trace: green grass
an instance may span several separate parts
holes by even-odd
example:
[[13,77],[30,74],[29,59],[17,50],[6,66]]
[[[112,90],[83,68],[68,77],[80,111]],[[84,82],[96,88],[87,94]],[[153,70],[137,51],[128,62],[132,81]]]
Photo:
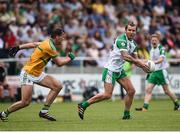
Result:
[[[9,116],[9,122],[4,122],[0,121],[0,131],[29,131],[27,130],[36,131],[74,131],[72,130],[80,131],[84,130],[84,131],[88,130],[92,131],[94,130],[98,131],[99,130],[103,131],[107,130],[112,131],[112,130],[123,131],[140,131],[138,130],[144,131],[148,130],[157,131],[164,130],[171,131],[175,131],[180,130],[180,111],[173,111],[173,103],[169,100],[153,100],[151,103],[149,112],[136,112],[134,109],[135,107],[142,106],[143,101],[135,100],[132,107],[132,113],[131,111],[132,119],[130,120],[121,120],[123,112],[123,108],[124,104],[120,101],[110,102],[112,101],[106,101],[93,105],[86,110],[85,118],[82,122],[77,115],[77,103],[61,103],[53,104],[51,110],[51,114],[56,115],[57,119],[57,122],[50,122],[39,118],[38,115],[39,111],[43,104],[33,104],[26,108],[16,112]],[[10,104],[6,104],[0,103],[0,110],[4,110]]]

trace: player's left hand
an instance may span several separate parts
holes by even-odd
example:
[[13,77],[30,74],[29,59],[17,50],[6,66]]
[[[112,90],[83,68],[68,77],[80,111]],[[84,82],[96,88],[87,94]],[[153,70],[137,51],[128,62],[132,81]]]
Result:
[[19,50],[20,50],[19,46],[14,46],[16,47],[13,47],[9,49],[8,48],[8,53],[10,57],[14,57]]
[[73,59],[74,61],[75,57],[74,53],[70,52],[68,54],[68,58],[69,56],[72,61]]

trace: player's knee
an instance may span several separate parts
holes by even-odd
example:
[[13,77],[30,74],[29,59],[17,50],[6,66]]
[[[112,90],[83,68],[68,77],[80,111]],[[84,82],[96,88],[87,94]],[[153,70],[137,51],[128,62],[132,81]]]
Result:
[[148,87],[145,91],[146,94],[151,94],[151,91]]
[[55,83],[57,84],[53,84],[55,85],[53,86],[55,91],[60,91],[62,89],[62,85],[59,83]]
[[29,100],[22,100],[21,103],[23,107],[25,107],[29,105],[31,101]]
[[130,90],[126,93],[130,96],[134,96],[135,94],[135,89],[132,89]]
[[169,93],[169,91],[168,90],[164,90],[164,92],[167,96]]
[[113,94],[107,93],[105,93],[104,96],[105,99],[110,99],[112,95]]

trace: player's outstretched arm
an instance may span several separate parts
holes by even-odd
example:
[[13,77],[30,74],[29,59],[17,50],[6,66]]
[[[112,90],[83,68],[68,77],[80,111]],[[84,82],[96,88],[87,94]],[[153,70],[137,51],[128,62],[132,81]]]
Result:
[[143,61],[137,58],[138,57],[135,58],[130,55],[129,55],[127,51],[121,51],[121,54],[124,60],[126,60],[126,61],[134,63],[135,65],[141,68],[146,72],[149,72],[149,68],[147,64]]
[[42,42],[32,42],[28,43],[20,45],[19,46],[20,49],[28,49],[35,48]]
[[31,42],[33,43],[28,43],[16,46],[15,47],[11,47],[8,51],[8,53],[10,57],[14,57],[19,50],[24,49],[28,49],[37,47],[41,42]]
[[53,60],[58,66],[62,66],[66,64],[75,59],[75,55],[74,54],[70,52],[70,54],[69,52],[67,57],[62,57],[64,58],[57,56],[59,57],[54,58]]
[[155,64],[159,64],[163,62],[164,58],[165,57],[158,57],[160,58],[154,61]]

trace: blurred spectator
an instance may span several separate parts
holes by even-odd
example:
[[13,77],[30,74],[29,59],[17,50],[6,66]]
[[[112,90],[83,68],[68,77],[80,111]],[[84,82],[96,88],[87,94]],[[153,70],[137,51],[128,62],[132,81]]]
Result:
[[102,0],[95,0],[95,3],[92,4],[92,8],[95,12],[99,14],[103,14],[105,10],[104,6],[101,1]]
[[[99,50],[104,48],[104,44],[100,33],[99,31],[96,31],[93,38],[91,39],[93,44],[97,45],[96,46]],[[93,48],[94,48],[94,47],[93,46]]]
[[107,0],[107,3],[105,5],[105,10],[107,13],[109,17],[112,22],[117,23],[118,21],[117,17],[116,19],[116,14],[115,7],[112,2],[112,0]]
[[180,29],[175,36],[175,44],[180,50]]
[[148,49],[148,42],[144,35],[142,34],[138,34],[136,40],[136,41],[138,44],[138,50],[137,48],[138,57],[142,59],[149,59],[150,57]]
[[[169,49],[171,50],[169,51],[171,55],[171,58],[178,59],[180,59],[180,49],[175,45],[171,48],[173,49]],[[180,62],[173,62],[172,61],[171,66],[180,66]]]
[[149,28],[149,33],[152,34],[153,34],[158,30],[157,23],[156,19],[151,19],[151,22]]
[[86,22],[86,27],[88,31],[88,37],[92,37],[97,29],[95,26],[95,24],[93,20],[92,19],[88,19]]
[[[175,44],[179,50],[180,46],[180,34],[179,36],[180,28],[179,1],[175,0],[66,0],[35,0],[37,1],[28,0],[24,1],[16,0],[11,3],[7,1],[0,2],[0,58],[8,58],[7,53],[7,48],[26,42],[41,41],[48,37],[54,28],[59,27],[64,28],[68,36],[62,43],[61,54],[62,56],[66,55],[66,52],[72,50],[77,56],[84,57],[95,56],[103,61],[101,63],[94,61],[92,65],[102,65],[104,60],[104,53],[108,54],[109,50],[107,44],[110,48],[114,42],[114,38],[123,33],[125,26],[129,20],[134,21],[138,26],[138,38],[137,44],[139,48],[139,53],[142,58],[148,58],[148,49],[150,45],[146,40],[144,32],[151,34],[158,32],[162,33],[162,43],[169,51],[174,49]],[[21,52],[17,57],[28,57],[31,51],[25,50]],[[19,64],[10,64],[11,72],[16,71],[15,66],[21,67]],[[96,55],[91,55],[93,51]],[[74,65],[78,66],[78,64],[69,64]],[[171,56],[169,52],[169,56]]]
[[167,45],[172,48],[173,47],[174,47],[173,35],[169,32],[166,32],[165,36],[162,41],[163,46],[164,45]]
[[162,17],[158,20],[160,21],[157,26],[159,32],[161,32],[161,34],[165,35],[168,29],[165,25],[165,22],[163,18]]
[[163,16],[165,13],[165,7],[162,5],[161,0],[157,0],[157,3],[153,8],[154,11],[157,16]]
[[108,29],[105,33],[105,36],[103,36],[103,43],[106,45],[111,45],[112,46],[114,42],[114,40],[110,31]]
[[[96,44],[92,43],[87,50],[87,56],[90,57],[95,58],[93,59],[98,59],[99,57],[99,52],[97,48]],[[85,66],[91,65],[89,66],[97,66],[97,61],[95,60],[88,60],[86,61],[85,62]]]
[[141,22],[142,20],[143,25],[143,29],[147,31],[149,31],[150,24],[151,20],[151,18],[148,11],[146,10],[145,9],[140,17]]
[[5,47],[8,48],[15,46],[16,38],[13,33],[9,30],[7,30],[4,36],[4,40],[6,43],[5,42]]
[[152,1],[153,0],[144,0],[144,2],[145,2],[143,7],[144,9],[145,10],[146,10],[150,13],[152,13],[153,8]]
[[104,66],[107,61],[108,57],[113,45],[107,44],[106,44],[104,49],[99,51],[99,59],[97,60],[98,66],[99,67],[104,67]]
[[6,78],[6,72],[4,66],[5,65],[1,63],[0,66],[0,101],[4,101],[5,97],[11,98],[10,99],[10,101],[14,101],[15,97],[14,99],[15,96],[15,93],[13,89],[13,88],[10,87],[10,85],[8,85]]
[[172,24],[174,24],[179,23],[180,25],[180,18],[179,14],[178,9],[175,8],[173,11],[173,15],[169,17],[171,17]]

